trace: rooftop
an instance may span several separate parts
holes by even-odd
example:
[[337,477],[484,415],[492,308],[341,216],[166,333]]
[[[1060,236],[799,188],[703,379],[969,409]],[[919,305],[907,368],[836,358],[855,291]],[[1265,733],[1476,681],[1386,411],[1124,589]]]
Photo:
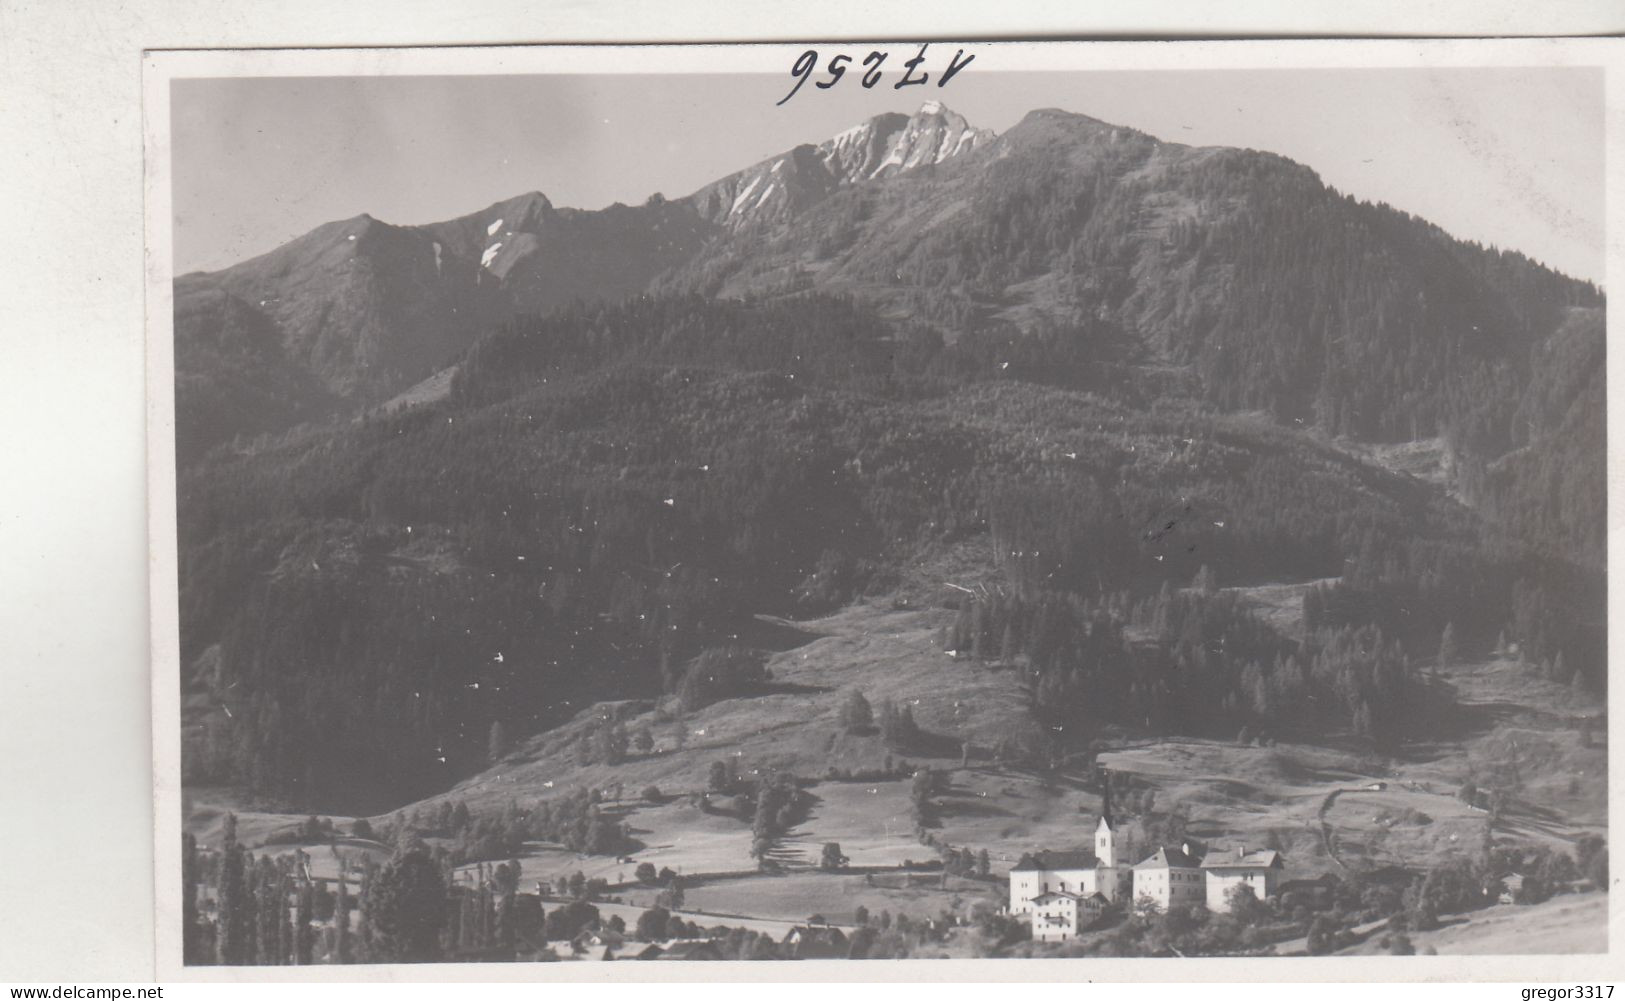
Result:
[[1175,847],[1161,846],[1152,855],[1133,867],[1137,869],[1168,868],[1198,868],[1199,864],[1197,860],[1180,848]]
[[1088,895],[1063,891],[1050,891],[1032,898],[1032,903],[1039,904],[1056,899],[1072,899],[1093,906],[1103,906],[1109,903],[1102,893],[1096,892]]
[[1243,845],[1231,850],[1216,850],[1209,853],[1201,862],[1201,867],[1205,869],[1258,868],[1278,868],[1284,865],[1283,855],[1273,850],[1248,850]]
[[1011,871],[1051,871],[1093,869],[1097,867],[1099,861],[1091,850],[1061,851],[1046,851],[1022,856]]

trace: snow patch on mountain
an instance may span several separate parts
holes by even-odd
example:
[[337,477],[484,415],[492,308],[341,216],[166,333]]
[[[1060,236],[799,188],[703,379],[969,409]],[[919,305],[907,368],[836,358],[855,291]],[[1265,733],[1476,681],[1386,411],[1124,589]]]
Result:
[[494,236],[501,228],[504,221],[502,218],[498,218],[487,227],[486,231],[488,236]]
[[925,102],[893,139],[886,155],[868,176],[872,178],[886,175],[895,169],[906,171],[928,163],[935,164],[970,151],[995,137],[990,131],[972,128],[963,117],[933,100]]
[[750,196],[761,180],[761,176],[759,175],[751,179],[749,183],[734,199],[730,212],[730,216],[736,214],[744,207]]
[[922,166],[938,164],[973,150],[994,138],[993,132],[972,128],[962,117],[935,100],[925,102],[912,117],[891,111],[843,130],[817,146],[803,146],[724,179],[696,194],[702,211],[716,222],[735,230],[765,222],[780,222],[844,186],[862,183]]
[[484,250],[481,259],[481,266],[488,269],[490,268],[498,253],[503,245],[499,240]]

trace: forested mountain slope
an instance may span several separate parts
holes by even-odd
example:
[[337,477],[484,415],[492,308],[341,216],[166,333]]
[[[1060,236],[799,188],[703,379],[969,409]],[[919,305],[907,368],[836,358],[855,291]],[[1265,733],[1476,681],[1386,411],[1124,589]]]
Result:
[[[288,803],[401,802],[483,766],[492,723],[523,735],[565,719],[595,700],[678,691],[694,655],[727,644],[752,614],[816,612],[907,584],[914,567],[971,539],[991,537],[1003,595],[976,617],[990,644],[1010,629],[1040,672],[1102,657],[1127,669],[1121,699],[1144,699],[1128,690],[1135,671],[1179,673],[1180,659],[1144,662],[1117,631],[1143,597],[1190,582],[1204,565],[1228,583],[1345,575],[1345,589],[1327,596],[1321,625],[1385,629],[1387,638],[1361,653],[1391,660],[1397,642],[1422,650],[1452,621],[1464,643],[1486,643],[1513,618],[1522,588],[1562,602],[1526,553],[1486,543],[1477,517],[1422,483],[1360,463],[1304,434],[1172,402],[1147,413],[1097,395],[1000,375],[962,375],[957,347],[928,342],[900,352],[897,332],[865,306],[809,296],[757,306],[684,297],[578,309],[509,325],[466,356],[449,400],[320,435],[297,435],[242,456],[219,455],[181,477],[183,653],[192,690],[208,708],[188,747],[191,778],[230,781]],[[1290,648],[1222,610],[1186,610],[1232,644],[1220,676],[1238,686],[1246,669],[1291,671]],[[1560,613],[1534,641],[1594,675],[1602,666]],[[1213,703],[1178,726],[1226,727],[1248,710]]]
[[[176,282],[181,618],[188,782],[226,782],[261,800],[300,809],[379,810],[435,792],[486,766],[493,724],[517,736],[551,727],[597,701],[727,689],[753,615],[823,613],[863,596],[954,605],[950,645],[1008,658],[1038,720],[1079,735],[1104,722],[1207,736],[1301,724],[1381,743],[1411,739],[1432,690],[1417,668],[1439,652],[1443,631],[1474,650],[1508,639],[1541,675],[1600,692],[1605,682],[1602,294],[1516,255],[1463,244],[1420,220],[1329,191],[1309,169],[1264,152],[1184,147],[1080,115],[1039,110],[998,138],[930,105],[914,116],[885,116],[675,198],[590,212],[558,208],[534,192],[449,222],[401,228],[364,217],[328,225],[259,259]],[[1359,460],[1346,443],[1441,438],[1450,460],[1448,490]],[[1300,637],[1279,634],[1212,587],[1309,580]],[[389,410],[376,405],[450,364],[446,396]],[[945,561],[975,568],[984,587],[969,597],[927,574]]]

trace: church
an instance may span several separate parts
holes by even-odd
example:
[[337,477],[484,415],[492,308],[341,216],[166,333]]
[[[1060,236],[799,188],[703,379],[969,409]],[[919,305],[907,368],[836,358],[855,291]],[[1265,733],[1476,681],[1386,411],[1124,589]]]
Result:
[[1051,898],[1038,905],[1039,898],[1059,893],[1065,898],[1076,898],[1083,911],[1096,910],[1109,904],[1129,902],[1133,891],[1132,848],[1112,817],[1109,786],[1095,831],[1093,850],[1047,851],[1023,855],[1010,872],[1010,913],[1014,915],[1033,915],[1036,909],[1078,911],[1063,899]]

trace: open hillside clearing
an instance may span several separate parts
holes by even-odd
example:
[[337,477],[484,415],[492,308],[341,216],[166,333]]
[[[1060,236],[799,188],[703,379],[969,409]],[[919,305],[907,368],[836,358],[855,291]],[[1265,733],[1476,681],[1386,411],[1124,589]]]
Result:
[[[907,769],[928,765],[944,774],[931,834],[939,844],[988,851],[991,872],[1000,877],[1027,851],[1088,847],[1102,802],[1077,763],[1051,773],[991,760],[998,739],[1030,724],[1013,669],[940,653],[936,634],[950,612],[862,604],[813,622],[761,620],[754,641],[779,646],[766,663],[772,679],[760,695],[727,699],[682,717],[653,702],[599,703],[568,725],[524,741],[494,767],[421,806],[462,800],[478,815],[529,804],[580,786],[601,789],[605,813],[625,821],[637,847],[622,856],[593,856],[532,840],[520,855],[522,888],[579,873],[607,881],[631,912],[653,904],[657,890],[635,884],[634,869],[645,862],[683,875],[687,904],[701,923],[796,922],[816,913],[841,923],[859,906],[923,918],[999,898],[992,885],[952,878],[955,889],[942,890],[939,873],[903,870],[936,859],[937,851],[916,839]],[[1327,745],[1277,743],[1267,747],[1185,737],[1124,740],[1100,754],[1099,763],[1151,791],[1153,810],[1180,809],[1190,836],[1213,846],[1279,847],[1286,855],[1288,879],[1386,864],[1419,868],[1479,850],[1488,814],[1455,795],[1469,775],[1489,787],[1516,760],[1521,784],[1509,797],[1494,836],[1499,843],[1569,842],[1585,831],[1601,829],[1605,748],[1584,746],[1578,722],[1598,711],[1594,703],[1507,660],[1439,670],[1461,704],[1461,724],[1437,740],[1381,757],[1342,737]],[[757,874],[749,820],[723,813],[726,797],[701,805],[711,763],[733,757],[743,776],[777,768],[806,779],[807,808],[768,856],[785,872]],[[876,707],[884,700],[909,706],[923,733],[915,748],[891,748],[875,733],[847,733],[839,723],[840,704],[856,688]],[[611,717],[632,731],[649,726],[655,747],[614,767],[582,756],[582,733]],[[239,835],[250,845],[301,822],[300,816],[240,812]],[[824,843],[837,842],[853,867],[876,867],[875,876],[815,872]],[[219,837],[223,809],[195,807],[189,825],[207,844]],[[305,845],[317,878],[336,878],[338,864],[325,844]],[[889,757],[897,777],[835,780],[829,769],[881,773]],[[658,801],[641,797],[650,784],[661,790]],[[279,855],[294,845],[265,848]]]

